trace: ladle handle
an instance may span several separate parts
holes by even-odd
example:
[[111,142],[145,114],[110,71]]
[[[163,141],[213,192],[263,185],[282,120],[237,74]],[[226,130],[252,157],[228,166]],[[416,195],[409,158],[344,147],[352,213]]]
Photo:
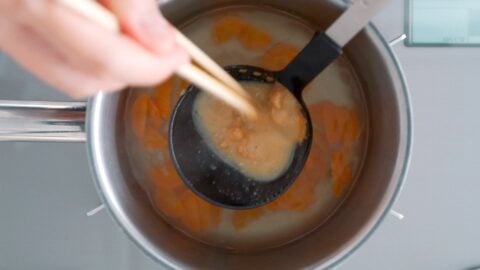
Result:
[[348,8],[325,32],[338,46],[342,47],[346,45],[357,33],[361,31],[376,14],[383,9],[385,5],[392,0],[354,0],[352,4]]
[[299,99],[301,99],[301,93],[304,87],[341,54],[343,48],[384,6],[392,0],[355,0],[341,16],[329,27],[325,33],[316,32],[312,39],[307,45],[288,65],[288,66],[277,74],[277,80],[290,90]]
[[68,142],[83,142],[86,140],[85,133],[85,123],[86,103],[78,102],[53,102],[31,101],[18,101],[0,100],[0,141],[45,141]]
[[337,45],[334,41],[323,32],[317,32],[306,46],[286,67],[277,74],[277,80],[293,93],[299,98],[305,86],[310,82],[324,69],[338,57],[342,52],[342,48]]

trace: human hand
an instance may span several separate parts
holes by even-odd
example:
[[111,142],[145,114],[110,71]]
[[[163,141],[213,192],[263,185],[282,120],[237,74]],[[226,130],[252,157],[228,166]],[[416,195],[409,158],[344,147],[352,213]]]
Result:
[[88,20],[53,0],[0,0],[0,49],[9,55],[21,65],[46,82],[75,98],[89,97],[100,91],[115,91],[128,85],[141,86],[151,85],[161,82],[171,75],[176,68],[189,60],[186,52],[177,45],[174,38],[174,29],[161,15],[154,0],[100,0],[99,2],[112,11],[120,21],[122,34],[113,33]]

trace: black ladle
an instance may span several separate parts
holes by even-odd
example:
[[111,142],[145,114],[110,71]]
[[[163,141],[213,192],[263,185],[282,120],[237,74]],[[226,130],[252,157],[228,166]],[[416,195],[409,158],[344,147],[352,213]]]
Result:
[[277,82],[286,87],[295,97],[301,106],[301,110],[307,121],[306,135],[304,140],[295,148],[293,160],[287,169],[281,175],[269,182],[261,182],[243,174],[236,168],[223,161],[208,145],[199,133],[194,123],[194,102],[200,90],[192,85],[179,100],[172,114],[169,133],[169,145],[172,158],[177,170],[184,181],[196,194],[217,205],[228,208],[245,209],[261,206],[275,199],[290,187],[302,170],[309,154],[312,140],[312,126],[309,114],[302,97],[302,92],[306,85],[310,82],[342,53],[342,47],[360,30],[365,26],[373,15],[387,0],[364,0],[355,2],[326,32],[317,32],[303,50],[281,71],[270,71],[259,67],[244,65],[230,66],[225,68],[237,81],[256,82],[271,84]]

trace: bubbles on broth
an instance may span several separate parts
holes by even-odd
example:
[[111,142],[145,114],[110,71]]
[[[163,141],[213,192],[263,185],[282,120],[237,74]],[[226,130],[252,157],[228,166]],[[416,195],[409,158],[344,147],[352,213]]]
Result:
[[[304,170],[289,190],[270,204],[252,210],[230,210],[214,206],[195,195],[180,179],[170,159],[168,148],[168,123],[171,110],[188,83],[178,78],[172,78],[167,82],[154,88],[131,91],[127,102],[126,127],[126,146],[133,173],[149,196],[153,206],[166,221],[189,236],[205,243],[239,251],[258,250],[283,245],[301,237],[318,227],[334,212],[348,193],[353,184],[365,150],[366,126],[365,110],[360,87],[354,71],[346,57],[341,56],[317,77],[304,91],[304,97],[312,118],[313,128],[313,146]],[[221,65],[249,64],[275,70],[283,68],[307,43],[315,31],[301,21],[282,12],[266,9],[243,7],[232,7],[209,12],[190,21],[181,30]]]

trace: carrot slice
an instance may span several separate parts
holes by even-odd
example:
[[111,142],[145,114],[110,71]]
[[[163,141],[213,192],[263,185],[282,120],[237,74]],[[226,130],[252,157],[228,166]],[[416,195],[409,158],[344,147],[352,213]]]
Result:
[[148,95],[143,93],[137,96],[132,106],[131,111],[131,125],[134,133],[139,139],[144,138],[147,124],[147,120],[149,108],[150,99]]
[[152,99],[153,99],[153,103],[154,103],[158,110],[159,114],[160,117],[165,120],[169,119],[171,110],[171,103],[172,83],[172,79],[169,79],[155,88]]
[[348,158],[350,152],[348,148],[343,148],[334,153],[332,157],[332,161],[331,166],[333,182],[332,186],[332,190],[337,197],[340,197],[346,190],[352,180],[352,173]]
[[334,152],[332,156],[331,165],[332,173],[336,175],[339,175],[344,168],[349,162],[348,158],[350,153],[346,148],[341,148],[341,149]]
[[309,106],[309,110],[311,114],[313,123],[322,127],[327,141],[331,149],[337,149],[332,155],[330,167],[332,175],[332,190],[335,196],[340,197],[348,188],[353,178],[351,165],[349,158],[352,152],[352,144],[356,142],[360,136],[360,120],[356,112],[344,106],[338,106],[330,102],[322,102],[317,105]]
[[344,142],[346,145],[350,145],[354,143],[360,136],[360,121],[358,115],[358,114],[353,111],[350,111],[349,113],[347,122],[345,123],[344,130],[343,138]]
[[174,218],[179,216],[182,210],[181,206],[178,202],[178,197],[182,195],[187,190],[186,186],[183,184],[172,166],[159,166],[151,169],[149,173],[150,181],[153,187],[154,201],[156,207],[164,214],[169,217]]
[[[304,171],[306,175],[310,178],[318,179],[317,182],[327,176],[329,164],[328,159],[329,151],[328,146],[324,138],[320,138],[316,136],[313,136],[312,146],[310,152],[309,156],[305,164]],[[314,128],[314,134],[317,132]],[[319,141],[323,139],[323,142]]]
[[327,176],[330,164],[327,160],[328,154],[328,144],[322,134],[318,129],[314,129],[313,144],[307,161],[303,170],[297,179],[287,192],[271,203],[266,206],[269,210],[275,211],[280,210],[298,211],[299,212],[304,211],[313,205],[316,201],[315,192],[315,188],[318,183]]
[[237,16],[229,15],[231,16],[226,16],[219,19],[214,25],[212,29],[212,38],[217,44],[221,44],[226,42],[239,35],[243,31],[247,24],[244,20]]
[[272,39],[270,34],[259,28],[248,25],[248,26],[244,27],[240,33],[238,37],[240,42],[245,49],[252,50],[259,50],[264,49],[270,45]]
[[238,211],[235,211],[232,219],[233,225],[236,230],[240,230],[244,228],[257,219],[264,215],[265,211],[263,208],[256,208],[254,209]]
[[309,106],[309,109],[311,116],[313,122],[323,127],[327,141],[333,146],[339,146],[340,144],[351,145],[360,137],[360,122],[358,114],[354,111],[344,106],[337,106],[331,102],[325,101],[318,104]]
[[285,210],[296,211],[301,212],[309,208],[315,201],[315,187],[317,183],[318,179],[312,177],[304,170],[294,183],[285,194],[281,195],[278,199],[271,203],[266,206],[269,209],[273,211],[278,210]]
[[167,147],[167,135],[162,133],[162,128],[165,122],[157,108],[153,102],[147,94],[142,94],[135,102],[132,108],[132,124],[134,132],[144,147],[148,150],[156,150]]
[[202,229],[199,218],[199,214],[200,215],[205,213],[199,213],[198,205],[197,204],[195,195],[185,194],[179,199],[182,206],[182,212],[178,217],[182,222],[185,227],[192,231],[198,232]]
[[178,196],[185,192],[188,188],[182,181],[178,175],[173,165],[170,161],[166,164],[162,164],[162,166],[153,167],[149,172],[150,180],[154,188],[155,192],[164,194],[168,194]]
[[145,136],[142,141],[144,147],[148,150],[155,150],[166,149],[168,144],[167,139],[164,135],[160,133],[160,130],[153,129],[152,127],[149,127],[147,131]]
[[299,52],[299,48],[291,44],[287,43],[277,43],[267,50],[260,60],[260,65],[264,68],[272,70],[279,70],[284,68]]
[[208,230],[219,224],[221,215],[221,209],[212,205],[200,198],[189,190],[180,198],[181,203],[183,206],[182,212],[180,216],[178,216],[184,226],[192,231],[199,232]]
[[336,175],[333,179],[332,190],[337,197],[341,197],[344,192],[346,191],[350,184],[352,180],[352,174],[350,166],[346,166],[340,171],[338,175]]
[[267,209],[274,211],[283,210],[296,211],[301,212],[309,208],[315,201],[315,187],[318,182],[319,178],[311,173],[312,169],[305,168],[292,186],[282,195],[276,200],[266,206]]
[[238,38],[243,47],[249,50],[258,50],[266,48],[271,42],[271,35],[261,29],[254,27],[250,25],[244,20],[237,16],[230,15],[220,18],[214,25],[212,29],[212,37],[215,43],[220,44],[224,43],[234,38]]
[[148,117],[147,132],[149,128],[157,129],[161,129],[162,125],[163,124],[165,120],[162,116],[161,112],[160,111],[151,98],[150,100],[148,110]]
[[322,118],[327,140],[332,145],[337,145],[341,142],[342,136],[342,130],[346,119],[345,111],[341,107],[337,106],[330,102],[322,102]]
[[180,78],[179,88],[181,91],[186,90],[186,89],[190,84],[191,83],[185,80],[181,79]]
[[164,214],[183,228],[195,232],[200,232],[210,229],[219,224],[222,209],[212,205],[200,198],[187,188],[178,175],[171,161],[169,160],[161,166],[155,167],[150,170],[150,179],[154,188],[154,198],[155,206]]

